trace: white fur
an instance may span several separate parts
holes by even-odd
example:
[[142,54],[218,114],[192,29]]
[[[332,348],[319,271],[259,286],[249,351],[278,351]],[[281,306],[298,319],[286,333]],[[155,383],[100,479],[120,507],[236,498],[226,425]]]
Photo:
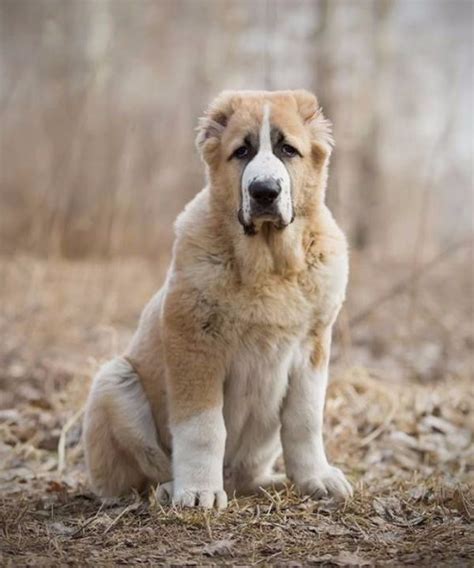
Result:
[[313,370],[309,362],[310,350],[302,347],[300,339],[290,343],[275,343],[265,351],[260,347],[242,349],[236,355],[226,384],[224,414],[227,431],[227,438],[224,465],[226,476],[226,487],[230,492],[236,487],[245,492],[254,490],[261,486],[272,485],[278,479],[273,472],[274,463],[281,451],[282,441],[287,475],[305,493],[322,495],[329,493],[344,498],[351,494],[351,487],[338,469],[329,465],[325,452],[323,438],[323,415],[328,375],[327,362],[319,369]]
[[201,413],[184,422],[171,426],[173,441],[173,468],[174,478],[172,499],[174,504],[185,506],[199,505],[212,508],[215,503],[219,508],[225,507],[227,502],[223,484],[223,474],[222,467],[224,455],[226,432],[221,408],[216,408]]
[[227,431],[227,438],[224,465],[227,477],[227,485],[229,492],[238,487],[242,491],[251,491],[261,485],[271,484],[273,478],[272,473],[274,462],[282,450],[279,436],[280,422],[280,406],[287,388],[292,346],[279,341],[267,346],[258,345],[250,341],[242,346],[234,355],[225,384],[224,415]]
[[291,180],[287,169],[283,163],[272,151],[270,125],[270,107],[268,103],[264,107],[263,118],[260,133],[259,151],[246,167],[242,176],[242,207],[244,222],[248,224],[251,222],[251,198],[249,192],[249,186],[254,181],[269,179],[270,178],[279,181],[281,189],[276,205],[283,224],[285,225],[290,224],[293,214],[291,195]]
[[325,451],[323,439],[323,419],[326,391],[328,379],[328,363],[329,353],[319,369],[314,370],[308,364],[307,350],[298,350],[290,377],[290,384],[282,412],[282,427],[281,436],[287,475],[304,493],[324,495],[329,491],[337,496],[346,497],[352,494],[351,487],[340,470],[329,465]]

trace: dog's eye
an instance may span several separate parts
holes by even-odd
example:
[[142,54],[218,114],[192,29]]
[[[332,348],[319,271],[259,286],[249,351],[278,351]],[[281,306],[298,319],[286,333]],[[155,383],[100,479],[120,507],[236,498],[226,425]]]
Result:
[[249,150],[247,146],[244,145],[239,147],[234,151],[233,156],[238,159],[243,159],[247,157],[249,153]]
[[292,158],[290,157],[294,157],[299,154],[298,150],[292,146],[288,144],[283,144],[281,148],[282,153],[286,156]]

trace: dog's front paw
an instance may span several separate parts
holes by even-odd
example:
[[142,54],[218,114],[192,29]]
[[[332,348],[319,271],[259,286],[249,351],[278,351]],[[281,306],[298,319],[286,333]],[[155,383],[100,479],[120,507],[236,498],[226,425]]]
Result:
[[199,507],[209,509],[215,507],[220,510],[227,507],[227,496],[226,492],[222,490],[196,489],[174,489],[173,482],[168,482],[158,486],[157,491],[157,497],[160,503],[165,504],[171,504],[181,507]]
[[216,491],[204,489],[181,489],[173,492],[172,504],[182,507],[200,507],[208,509],[215,507],[220,510],[227,508],[227,493],[223,490],[218,490]]
[[296,483],[297,488],[302,494],[310,496],[314,498],[333,497],[338,500],[345,500],[352,496],[353,492],[350,484],[341,470],[335,467],[329,465],[316,473],[318,474],[304,481]]

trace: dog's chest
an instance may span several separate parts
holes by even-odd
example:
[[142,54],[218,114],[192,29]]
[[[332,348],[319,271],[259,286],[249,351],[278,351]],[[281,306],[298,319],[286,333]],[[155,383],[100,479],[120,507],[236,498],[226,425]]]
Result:
[[225,302],[228,310],[237,328],[244,337],[249,334],[253,337],[255,342],[266,344],[271,337],[275,341],[300,333],[302,328],[311,317],[314,305],[314,299],[296,281],[282,281],[275,278],[256,286],[243,286],[229,289]]
[[229,363],[224,392],[224,415],[227,433],[227,449],[226,453],[239,461],[238,456],[242,454],[242,460],[251,450],[265,445],[273,437],[279,426],[279,413],[282,400],[286,393],[295,343],[286,339],[268,338],[267,342],[257,333],[250,332],[239,344]]

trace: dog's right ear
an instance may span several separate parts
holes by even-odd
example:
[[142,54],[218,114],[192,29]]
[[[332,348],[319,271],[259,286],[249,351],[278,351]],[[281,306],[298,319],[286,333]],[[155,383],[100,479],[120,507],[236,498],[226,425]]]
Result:
[[332,126],[330,121],[324,117],[317,98],[311,93],[305,90],[297,90],[293,92],[298,110],[305,125],[309,130],[312,141],[312,154],[316,164],[321,164],[327,161],[334,145],[334,140],[332,134]]
[[199,120],[197,131],[196,145],[204,161],[209,164],[217,152],[219,145],[221,136],[227,125],[230,117],[233,111],[232,104],[233,93],[229,91],[224,91],[213,101],[203,116]]

